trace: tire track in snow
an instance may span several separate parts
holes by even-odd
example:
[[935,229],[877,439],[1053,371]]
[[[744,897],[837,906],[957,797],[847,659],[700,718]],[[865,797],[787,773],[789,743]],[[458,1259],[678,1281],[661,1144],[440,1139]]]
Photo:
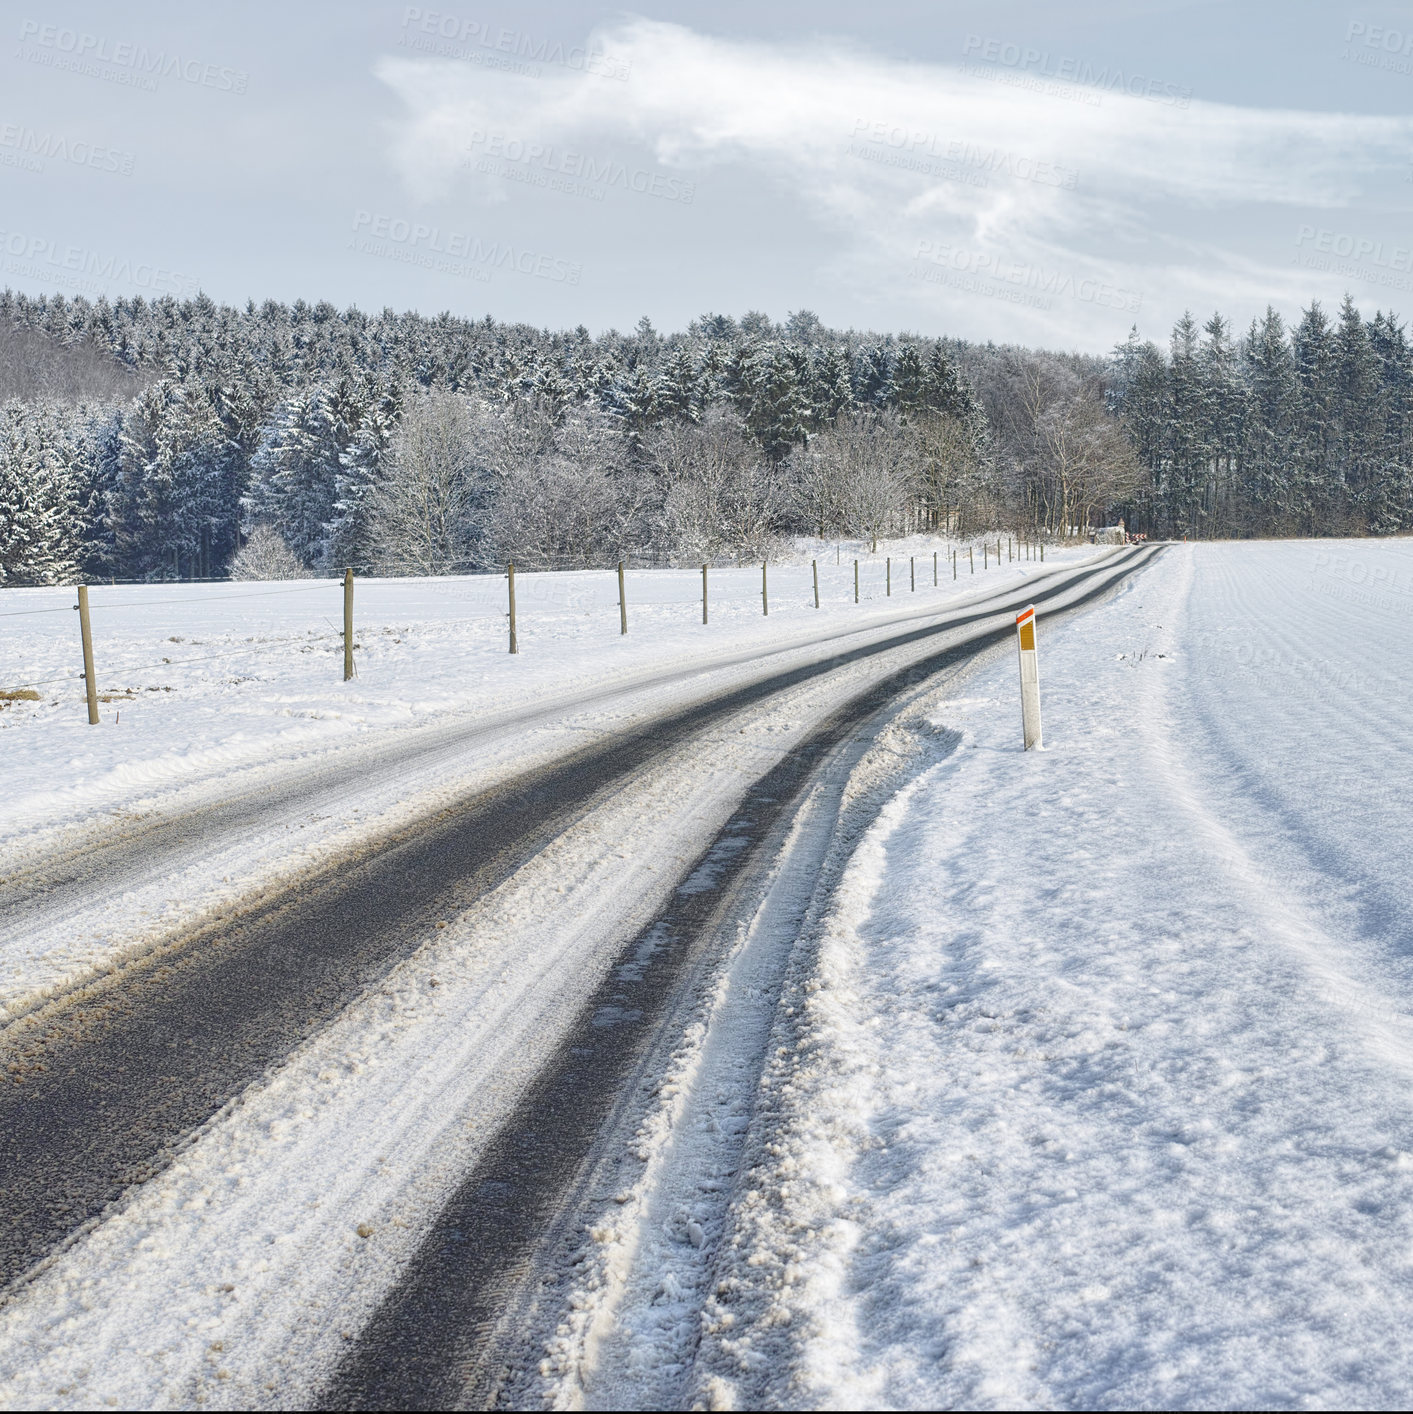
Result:
[[[516,1401],[539,1362],[539,1350],[526,1350],[526,1330],[535,1328],[534,1282],[553,1270],[555,1246],[574,1236],[575,1194],[584,1188],[604,1146],[634,1122],[641,1104],[641,1090],[662,1060],[663,1032],[679,1013],[693,982],[718,956],[770,838],[793,815],[821,765],[851,736],[919,685],[1009,639],[1013,626],[987,627],[876,682],[843,704],[752,787],[742,805],[675,891],[665,911],[632,941],[506,1124],[448,1204],[405,1273],[320,1396],[321,1408],[413,1408],[480,1407]],[[1093,571],[1031,596],[1038,604],[1057,599],[1073,610],[1101,595],[1158,551],[1153,547],[1109,560],[1097,583],[1070,593],[1102,572]]]

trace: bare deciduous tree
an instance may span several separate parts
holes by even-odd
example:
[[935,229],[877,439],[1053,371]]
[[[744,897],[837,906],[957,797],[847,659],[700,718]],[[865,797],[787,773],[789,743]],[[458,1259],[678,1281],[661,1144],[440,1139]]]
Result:
[[235,554],[230,564],[230,577],[235,580],[248,581],[266,581],[310,578],[310,573],[292,552],[279,532],[273,526],[261,524],[254,527],[246,542]]
[[531,568],[602,564],[621,557],[646,538],[646,522],[650,519],[651,487],[644,475],[629,464],[625,442],[606,416],[581,408],[556,421],[533,409],[528,416],[508,418],[497,455],[498,487],[485,538],[500,557]]
[[409,404],[388,452],[386,477],[370,495],[369,519],[380,569],[392,573],[444,574],[473,560],[478,544],[477,508],[488,496],[489,464],[498,449],[502,431],[500,417],[479,400],[445,391],[430,391]]
[[792,454],[788,465],[799,489],[794,505],[804,518],[821,532],[868,536],[876,547],[878,537],[902,526],[909,500],[915,491],[919,466],[916,437],[895,413],[842,413],[832,426],[814,437],[807,448]]
[[739,560],[766,556],[780,526],[786,503],[780,470],[768,464],[759,446],[751,439],[739,417],[725,407],[708,407],[700,423],[672,422],[656,427],[644,440],[644,453],[665,487],[664,518],[667,537],[676,554],[686,560],[710,560],[725,552]]
[[1092,389],[1083,388],[1050,404],[1038,417],[1036,427],[1041,456],[1032,483],[1039,523],[1054,533],[1063,534],[1091,523],[1094,516],[1134,495],[1142,481],[1142,471],[1130,443]]

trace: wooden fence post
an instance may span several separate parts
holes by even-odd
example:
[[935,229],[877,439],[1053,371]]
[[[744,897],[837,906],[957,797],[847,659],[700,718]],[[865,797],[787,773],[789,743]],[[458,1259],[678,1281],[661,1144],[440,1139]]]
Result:
[[626,635],[628,631],[624,562],[620,560],[617,566],[617,575],[619,596],[620,618],[620,629],[621,635]]
[[81,642],[86,684],[88,724],[99,724],[99,717],[87,585],[78,585],[77,590],[78,601],[77,608],[80,615]]
[[345,569],[343,592],[344,681],[352,680],[354,674],[353,645],[353,571],[351,567]]
[[708,623],[708,564],[702,563],[702,621],[704,625]]
[[513,562],[508,562],[508,581],[509,611],[509,654],[518,654],[515,596],[515,574]]
[[817,610],[820,606],[819,593],[819,586],[817,560],[812,560],[813,591],[814,593],[814,606]]

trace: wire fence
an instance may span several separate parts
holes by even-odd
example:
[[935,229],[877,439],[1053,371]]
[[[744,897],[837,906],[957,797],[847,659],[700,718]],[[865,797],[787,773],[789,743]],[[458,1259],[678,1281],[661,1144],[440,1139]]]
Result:
[[[713,621],[861,605],[962,589],[980,573],[1042,555],[1040,549],[1001,536],[981,547],[952,545],[910,554],[845,555],[843,544],[806,562],[699,567],[689,569],[625,568],[621,601],[617,569],[516,570],[512,608],[508,567],[456,575],[351,576],[354,636],[351,649],[362,653],[371,634],[399,643],[420,633],[424,639],[458,625],[519,631],[510,653],[534,646],[537,628],[546,630],[544,642],[583,637],[583,616],[595,617],[602,635],[617,637],[646,611],[670,626],[707,626]],[[130,685],[141,673],[247,659],[253,671],[273,654],[338,652],[347,647],[340,623],[346,589],[343,578],[277,583],[242,580],[183,581],[193,592],[171,594],[178,581],[154,582],[149,596],[130,583],[91,584],[87,596],[97,653],[93,685],[80,667],[78,624],[73,631],[5,631],[0,640],[21,633],[30,663],[0,662],[0,699],[10,700],[62,683],[84,683],[89,697],[138,690]],[[218,640],[220,651],[182,658],[140,652],[157,635],[176,645],[196,635]],[[0,610],[0,620],[74,613],[80,605],[69,602]],[[292,605],[313,594],[327,601],[312,614],[266,606],[259,620],[252,607],[270,600]],[[72,589],[3,590],[3,595],[73,595]]]

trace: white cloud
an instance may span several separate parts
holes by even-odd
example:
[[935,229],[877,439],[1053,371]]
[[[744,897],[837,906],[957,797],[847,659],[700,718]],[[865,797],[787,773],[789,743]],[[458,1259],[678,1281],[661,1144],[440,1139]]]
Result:
[[[413,196],[426,202],[469,191],[481,203],[506,199],[507,182],[467,168],[475,133],[539,147],[543,169],[565,162],[567,154],[604,156],[698,179],[698,216],[764,178],[775,194],[769,220],[742,231],[738,260],[764,250],[809,249],[815,277],[934,315],[912,321],[1052,342],[1093,343],[1132,321],[1128,305],[1141,301],[1145,324],[1181,308],[1296,302],[1322,290],[1309,270],[1293,265],[1295,231],[1301,222],[1341,225],[1337,211],[1357,212],[1370,189],[1407,166],[1413,119],[1245,109],[1193,99],[1185,107],[1092,87],[1056,86],[1003,66],[907,64],[878,57],[844,42],[790,46],[712,38],[675,25],[638,20],[598,31],[592,44],[630,68],[627,81],[547,65],[535,76],[484,69],[452,60],[387,58],[377,70],[407,108],[394,136],[395,155]],[[710,303],[730,308],[734,292],[723,288]]]

